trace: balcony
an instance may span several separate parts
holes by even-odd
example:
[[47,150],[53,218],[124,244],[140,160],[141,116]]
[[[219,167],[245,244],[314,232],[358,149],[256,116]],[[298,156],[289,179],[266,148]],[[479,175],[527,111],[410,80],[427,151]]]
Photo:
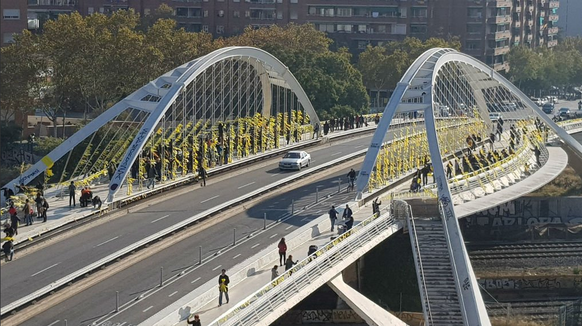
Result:
[[521,5],[518,3],[517,2],[514,8],[514,12],[519,13],[523,12],[522,11]]
[[552,40],[547,42],[547,46],[548,48],[557,46],[558,42],[557,40]]
[[557,22],[559,18],[559,15],[555,14],[551,14],[551,16],[550,14],[548,20],[553,22]]
[[28,5],[31,6],[75,6],[75,0],[28,0]]
[[505,45],[507,46],[503,46],[492,48],[487,49],[487,54],[490,55],[498,56],[499,55],[503,55],[509,53],[510,49],[509,45]]
[[490,7],[504,8],[502,7],[511,7],[512,5],[512,1],[506,0],[491,0],[487,2]]
[[521,24],[520,20],[514,20],[513,23],[513,27],[517,28],[521,28]]
[[557,27],[552,27],[547,29],[547,34],[550,35],[555,35],[559,32],[559,28]]
[[560,5],[559,0],[550,0],[548,3],[548,7],[551,9],[555,9],[560,7]]
[[521,41],[521,37],[518,35],[514,35],[513,38],[513,43],[519,43]]
[[507,31],[493,32],[488,33],[487,35],[487,39],[492,40],[508,39],[511,37],[511,33],[508,29]]
[[497,24],[510,23],[512,20],[510,15],[505,15],[501,16],[497,16],[491,17],[487,19],[487,22],[491,24]]
[[493,69],[496,71],[502,71],[507,69],[508,65],[507,63],[494,63],[493,65]]
[[527,35],[526,36],[525,38],[526,42],[531,43],[533,39],[533,35],[531,33]]

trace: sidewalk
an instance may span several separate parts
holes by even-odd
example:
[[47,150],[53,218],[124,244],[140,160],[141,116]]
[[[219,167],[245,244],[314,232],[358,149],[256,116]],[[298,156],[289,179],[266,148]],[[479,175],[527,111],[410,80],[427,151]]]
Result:
[[[101,210],[94,209],[92,205],[85,207],[80,207],[80,188],[77,189],[76,202],[76,207],[69,207],[68,188],[52,188],[45,191],[45,197],[50,205],[47,214],[47,222],[43,223],[38,217],[34,219],[34,224],[30,226],[25,226],[22,213],[17,214],[21,220],[14,244],[22,243],[26,241],[34,241],[34,238],[41,237],[43,234],[83,219],[101,215],[109,212],[109,206],[105,202],[109,192],[107,179],[101,183],[97,183],[90,186],[94,196],[99,196],[103,203]],[[317,143],[326,138],[330,140],[347,135],[375,129],[376,125],[372,123],[367,127],[352,129],[345,131],[337,131],[315,140],[309,139],[310,135],[304,135],[305,140],[273,150],[246,157],[221,166],[216,166],[208,170],[209,175],[233,166],[243,164],[247,161],[251,161],[264,156],[270,156],[274,153],[280,152],[282,153],[294,148]],[[132,195],[127,195],[127,185],[123,186],[119,192],[115,203],[135,201],[164,190],[173,188],[183,183],[190,182],[194,177],[193,173],[162,183],[157,183],[154,190],[145,188],[145,181],[140,190],[137,181],[133,185]],[[36,206],[33,201],[32,207],[36,212]],[[3,224],[7,216],[3,216]]]
[[[208,287],[204,285],[193,291],[168,308],[174,311],[178,311],[181,322],[176,323],[178,315],[171,313],[164,316],[164,310],[141,324],[154,323],[158,325],[187,325],[185,318],[192,314],[199,314],[203,324],[209,324],[254,293],[271,282],[271,270],[275,265],[279,266],[278,256],[276,252],[279,239],[275,239],[276,241],[262,248],[272,248],[275,255],[267,255],[275,260],[261,259],[262,266],[253,269],[254,273],[246,273],[248,266],[248,260],[230,269],[227,275],[231,276],[231,283],[229,289],[230,303],[218,306],[218,272],[215,279],[208,282],[217,284],[210,289],[216,288],[214,295],[200,295],[200,289]],[[297,262],[308,257],[309,246],[315,245],[321,248],[339,235],[337,227],[331,232],[327,213],[313,221],[321,232],[311,239],[293,247],[289,246],[289,240],[287,255],[291,254]],[[352,203],[348,203],[353,210],[354,226],[372,215],[371,201],[358,209],[353,201]],[[180,308],[180,301],[188,300],[185,302],[196,301],[200,296],[209,299],[198,308],[187,305]],[[232,275],[240,273],[244,271],[247,277],[234,284]],[[284,266],[277,267],[280,275],[286,270]],[[343,209],[338,206],[339,217],[343,213]],[[249,261],[256,260],[253,256]]]

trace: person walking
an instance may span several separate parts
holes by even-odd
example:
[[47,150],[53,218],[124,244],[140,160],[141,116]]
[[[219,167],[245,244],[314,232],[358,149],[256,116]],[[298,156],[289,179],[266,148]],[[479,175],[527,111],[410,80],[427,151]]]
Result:
[[298,261],[295,261],[294,263],[292,255],[289,255],[286,261],[285,262],[285,269],[286,271],[290,269],[295,265],[296,265]]
[[43,209],[42,213],[43,223],[47,222],[47,212],[49,208],[49,204],[47,200],[43,196],[43,203],[42,205]]
[[334,230],[335,223],[337,219],[338,214],[339,214],[335,208],[336,207],[332,205],[331,208],[328,213],[329,215],[331,227],[331,232],[335,231]]
[[190,315],[187,319],[187,323],[188,325],[201,326],[201,322],[198,314],[195,314],[193,320],[190,320]]
[[228,286],[230,281],[228,276],[226,274],[226,270],[222,268],[221,274],[218,279],[219,289],[219,294],[220,292],[219,299],[219,308],[222,304],[223,293],[224,294],[226,301],[227,305],[229,303]]
[[353,225],[354,221],[353,217],[353,213],[351,209],[347,203],[344,211],[343,214],[343,219],[347,221],[345,223],[346,227],[346,231],[351,229]]
[[531,149],[534,153],[536,159],[536,163],[538,166],[538,168],[541,167],[540,157],[541,153],[539,146],[536,145],[534,149]]
[[13,260],[14,252],[14,247],[13,243],[14,239],[13,237],[6,236],[8,237],[3,238],[2,241],[6,241],[2,244],[2,248],[5,255],[5,260],[6,262],[11,261]]
[[73,181],[71,181],[69,187],[68,186],[69,192],[69,207],[71,207],[71,203],[72,201],[73,207],[76,206],[75,195],[76,187]]
[[200,164],[199,171],[199,177],[200,177],[202,181],[200,185],[205,187],[206,185],[206,179],[207,173],[203,166],[201,165]]
[[23,208],[24,220],[26,224],[26,226],[32,225],[33,224],[32,213],[32,207],[31,207],[29,199],[26,199],[26,200],[25,204]]
[[155,165],[150,163],[145,164],[148,166],[147,171],[147,181],[146,188],[149,189],[151,185],[152,189],[156,188],[155,187],[155,182],[157,175],[156,168],[155,170]]
[[38,218],[42,218],[44,210],[44,208],[43,204],[45,200],[43,196],[39,193],[41,192],[37,192],[37,194],[35,200],[37,211],[37,216]]
[[375,215],[380,213],[380,208],[381,202],[380,202],[378,197],[372,202],[372,206],[373,214]]
[[280,266],[283,266],[284,261],[285,263],[287,247],[285,242],[285,238],[282,238],[279,243],[278,245],[279,255]]
[[15,235],[18,235],[18,231],[17,230],[19,225],[20,219],[17,215],[17,211],[12,202],[10,205],[9,211],[10,217],[10,223]]
[[279,275],[278,268],[280,266],[275,265],[274,266],[271,270],[271,280],[275,280]]

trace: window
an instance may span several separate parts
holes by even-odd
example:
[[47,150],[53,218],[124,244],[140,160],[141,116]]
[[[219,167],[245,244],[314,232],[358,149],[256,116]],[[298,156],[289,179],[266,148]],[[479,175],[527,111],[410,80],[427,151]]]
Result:
[[471,18],[476,19],[480,19],[482,16],[482,9],[480,8],[468,8],[468,17]]
[[413,34],[423,34],[427,33],[427,25],[415,25],[411,24],[410,27],[410,33]]
[[3,18],[7,20],[16,20],[20,19],[20,10],[18,9],[4,9],[3,12]]
[[88,7],[88,15],[90,15],[94,13],[94,7]]
[[350,24],[338,24],[337,26],[337,30],[338,32],[342,32],[351,33],[352,31],[352,25]]
[[298,19],[298,14],[296,10],[291,10],[290,15],[290,19]]
[[334,32],[335,30],[335,26],[332,24],[319,24],[318,29],[319,31],[326,32]]
[[352,15],[352,8],[338,8],[337,11],[337,16],[340,17],[351,17]]
[[240,17],[240,11],[233,11],[233,17],[238,18]]
[[466,50],[479,50],[481,47],[481,41],[467,41],[465,47]]
[[467,24],[467,33],[472,34],[480,34],[482,31],[482,24]]
[[219,34],[223,34],[224,32],[224,26],[222,25],[217,25],[216,28],[216,33]]
[[209,28],[208,25],[202,25],[202,31],[204,32],[208,32]]
[[217,17],[224,17],[224,10],[218,10],[217,13]]
[[411,16],[417,18],[426,18],[427,16],[427,8],[425,7],[413,7],[411,10]]
[[3,36],[3,43],[13,43],[14,41],[13,34],[11,33],[4,33]]

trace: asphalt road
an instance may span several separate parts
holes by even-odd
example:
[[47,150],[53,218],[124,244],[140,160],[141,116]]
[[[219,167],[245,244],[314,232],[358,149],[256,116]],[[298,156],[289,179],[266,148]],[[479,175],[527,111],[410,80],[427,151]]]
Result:
[[[282,222],[248,239],[241,239],[239,243],[233,247],[233,228],[241,232],[241,238],[250,232],[262,229],[264,211],[274,219],[290,211],[291,201],[295,201],[296,210],[315,203],[315,190],[317,186],[322,199],[326,194],[337,193],[337,182],[340,177],[344,183],[347,171],[342,171],[332,174],[320,174],[320,177],[307,185],[261,201],[244,212],[236,215],[201,232],[159,252],[142,261],[131,266],[88,289],[70,298],[27,321],[24,325],[61,325],[66,318],[69,325],[89,325],[93,323],[109,322],[113,325],[137,325],[174,301],[208,281],[217,277],[223,267],[227,270],[268,245],[275,243],[282,237],[326,212],[332,204],[341,204],[353,199],[354,193],[342,193],[327,198]],[[203,247],[206,259],[202,265],[197,266],[199,245]],[[114,314],[116,293],[119,291],[121,313]],[[161,266],[163,266],[165,283],[163,287],[159,287]],[[222,249],[222,253],[214,257],[212,253]],[[350,167],[358,168],[360,163],[344,168],[348,171]],[[183,276],[175,277],[183,271]],[[234,302],[241,298],[232,298]]]
[[[296,172],[280,172],[275,164],[254,170],[233,173],[233,177],[214,182],[210,178],[207,187],[202,188],[197,185],[192,186],[192,191],[144,209],[139,210],[75,235],[63,241],[52,243],[48,240],[46,247],[21,257],[16,253],[17,259],[2,266],[0,289],[1,306],[4,306],[41,288],[72,272],[98,260],[122,248],[189,217],[204,211],[218,204],[235,198],[288,176]],[[309,152],[312,156],[312,166],[316,166],[330,160],[369,146],[371,135],[363,137],[336,142]],[[227,222],[220,229],[203,235],[214,239],[217,234],[229,234],[225,237],[232,241],[232,223],[241,237],[257,228],[251,223]],[[289,209],[291,199],[281,199],[268,215],[268,220],[276,220],[283,209]],[[213,254],[221,245],[203,245],[204,255]],[[261,211],[260,218],[261,226],[263,215]]]

